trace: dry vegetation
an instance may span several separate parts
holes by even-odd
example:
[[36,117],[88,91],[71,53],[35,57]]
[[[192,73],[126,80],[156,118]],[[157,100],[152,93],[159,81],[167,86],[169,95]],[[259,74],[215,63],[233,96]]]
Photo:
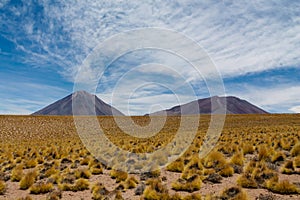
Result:
[[[210,120],[209,114],[201,117],[199,130],[191,146],[182,156],[162,169],[142,174],[129,174],[106,166],[93,157],[81,142],[76,132],[72,117],[6,116],[0,116],[0,199],[122,199],[234,199],[238,200],[255,199],[300,199],[300,115],[228,115],[222,134],[215,148],[204,158],[199,158],[198,154]],[[166,125],[157,135],[146,139],[140,139],[124,134],[116,125],[111,117],[98,117],[99,121],[108,138],[119,147],[134,152],[152,152],[169,143],[178,129],[180,117],[168,117]],[[150,119],[146,117],[133,117],[137,124],[146,125]]]

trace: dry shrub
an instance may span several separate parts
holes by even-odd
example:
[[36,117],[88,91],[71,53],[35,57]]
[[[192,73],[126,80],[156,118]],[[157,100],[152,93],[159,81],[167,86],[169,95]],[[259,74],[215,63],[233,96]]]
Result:
[[51,183],[38,182],[40,183],[36,183],[31,186],[29,190],[30,190],[30,193],[35,194],[44,194],[49,192],[53,190],[53,184]]
[[200,159],[198,154],[194,154],[191,158],[187,164],[184,169],[192,169],[201,170],[199,171],[203,170],[203,166],[201,162],[201,159]]
[[220,168],[224,167],[225,163],[226,165],[226,160],[223,154],[219,152],[215,151],[211,152],[210,152],[206,158],[204,160],[204,166],[208,168]]
[[284,194],[299,194],[299,189],[293,184],[292,184],[287,180],[286,180],[279,182],[271,180],[269,180],[266,185],[267,189],[275,193]]
[[122,196],[122,192],[120,191],[116,191],[115,200],[123,200],[124,198]]
[[13,169],[11,174],[11,178],[10,178],[12,182],[19,182],[23,176],[23,166],[21,165],[16,166],[14,169]]
[[87,157],[83,158],[80,162],[80,165],[88,165],[91,159],[89,158],[91,157]]
[[247,143],[243,145],[243,153],[244,155],[249,154],[253,154],[255,150],[254,146],[251,144]]
[[294,159],[293,163],[294,161],[294,165],[296,168],[300,168],[300,156],[298,156]]
[[238,187],[230,187],[232,188],[225,189],[222,193],[220,198],[222,199],[239,200],[248,200],[247,194],[240,188]]
[[273,163],[280,161],[284,161],[286,157],[284,153],[280,152],[277,152],[272,156],[271,161]]
[[226,163],[225,167],[224,167],[220,170],[219,174],[224,177],[229,177],[233,175],[234,174],[234,170],[233,167],[227,164]]
[[4,194],[6,190],[6,186],[5,182],[0,180],[0,195],[4,195]]
[[91,172],[87,169],[79,169],[75,171],[74,174],[76,178],[77,179],[82,178],[86,179],[89,179],[91,175]]
[[25,160],[24,167],[27,169],[36,167],[38,163],[36,159],[35,158],[31,158],[33,159],[30,159],[26,161]]
[[60,187],[63,191],[72,191],[74,192],[81,191],[89,189],[89,182],[85,179],[81,178],[77,180],[76,179],[75,184],[71,184],[67,183],[61,184]]
[[300,154],[300,142],[298,142],[291,150],[291,155],[295,157],[295,156],[299,156]]
[[236,153],[232,156],[231,161],[231,163],[237,165],[242,166],[244,162],[244,157],[242,153],[240,152]]
[[58,189],[55,190],[51,192],[47,195],[46,200],[58,200],[62,198],[62,191]]
[[266,161],[270,159],[270,153],[266,146],[264,145],[263,145],[259,147],[258,157],[259,161],[265,160]]
[[33,171],[29,171],[25,176],[23,176],[20,182],[20,189],[25,190],[27,189],[34,183],[37,176],[37,172],[35,170],[31,170]]
[[44,175],[46,176],[44,177],[50,177],[50,176],[58,173],[58,171],[53,167],[52,167],[46,171]]
[[94,164],[90,166],[90,170],[93,175],[103,174],[103,170],[101,164]]
[[118,183],[122,181],[125,181],[127,179],[128,175],[127,173],[122,171],[116,170],[111,170],[110,175],[114,180],[115,178],[117,183]]
[[167,165],[166,170],[173,172],[182,172],[184,169],[184,164],[182,160],[181,159],[177,159],[177,160]]
[[102,183],[96,183],[92,188],[92,199],[97,200],[101,200],[105,198],[105,196],[109,194],[109,192]]
[[147,183],[146,181],[147,186],[144,191],[142,196],[144,200],[145,199],[148,200],[165,199],[170,199],[169,196],[168,191],[165,185],[162,184],[160,180],[156,178],[157,179],[148,179]]
[[240,176],[239,176],[237,180],[237,184],[242,187],[245,188],[257,188],[258,186],[256,182],[252,176],[250,175],[252,174],[244,174]]
[[281,170],[282,173],[285,174],[292,174],[296,171],[295,170],[294,166],[293,161],[289,160],[287,160],[284,164]]
[[199,190],[201,187],[202,181],[200,176],[195,174],[186,180],[181,178],[176,181],[176,182],[172,184],[172,188],[177,191],[186,191],[191,192]]
[[125,188],[127,189],[131,189],[136,187],[138,183],[138,181],[135,177],[131,176],[132,177],[127,178],[125,182]]

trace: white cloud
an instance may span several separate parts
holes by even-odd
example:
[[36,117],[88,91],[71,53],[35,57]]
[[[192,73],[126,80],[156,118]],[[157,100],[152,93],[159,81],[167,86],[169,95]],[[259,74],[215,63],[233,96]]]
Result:
[[289,110],[295,113],[300,113],[300,106],[295,106],[289,109]]
[[5,92],[0,93],[0,114],[30,114],[44,107],[65,96],[68,91],[59,87],[43,84],[34,83],[30,81],[28,82],[19,77],[13,82],[7,79],[0,79],[0,90]]
[[8,2],[10,0],[0,0],[0,8],[4,7]]
[[37,101],[25,99],[18,98],[16,99],[2,99],[0,103],[0,113],[3,114],[11,114],[26,115],[30,114],[47,105],[48,102],[49,104],[49,101]]
[[127,115],[141,115],[158,111],[168,109],[176,105],[187,103],[193,100],[195,100],[195,96],[183,95],[177,96],[173,94],[161,94],[157,95],[149,94],[145,96],[141,96],[130,99],[128,99],[129,94],[117,94],[119,95],[113,97],[113,102],[110,101],[112,101],[111,94],[106,94],[100,93],[96,95],[104,101],[108,103],[111,102],[114,107],[118,109],[122,112]]
[[[13,18],[1,17],[1,23],[11,35],[6,36],[17,43],[20,48],[28,53],[28,62],[40,64],[55,63],[64,69],[63,73],[68,79],[75,75],[77,67],[98,43],[111,36],[120,32],[140,27],[149,27],[153,26],[172,29],[182,32],[199,43],[211,56],[224,76],[232,76],[286,66],[297,66],[300,62],[300,57],[298,49],[300,42],[300,22],[298,12],[300,8],[300,4],[296,2],[276,1],[235,2],[224,1],[214,2],[200,2],[196,0],[191,0],[182,2],[150,1],[107,1],[66,1],[53,5],[46,0],[39,3],[45,8],[39,13],[44,16],[42,24],[37,24],[35,14],[30,13],[34,7],[33,2],[25,3],[22,9],[16,9],[27,17],[20,19],[16,13]],[[32,44],[23,43],[22,39],[28,39]],[[18,23],[22,26],[18,30],[14,29]],[[14,14],[15,7],[11,7],[11,10]]]
[[180,74],[178,74],[178,71],[176,71],[173,69],[167,66],[161,64],[155,63],[149,63],[151,64],[146,64],[142,65],[142,67],[137,70],[140,72],[150,74],[155,74],[171,76],[175,77],[175,78],[180,76]]
[[229,95],[237,96],[247,100],[252,103],[272,112],[283,112],[294,111],[295,106],[299,105],[300,101],[300,85],[291,86],[291,85],[278,86],[269,88],[267,87],[251,86],[247,85],[245,86],[240,86],[240,88],[232,88],[232,90],[228,92],[228,96]]

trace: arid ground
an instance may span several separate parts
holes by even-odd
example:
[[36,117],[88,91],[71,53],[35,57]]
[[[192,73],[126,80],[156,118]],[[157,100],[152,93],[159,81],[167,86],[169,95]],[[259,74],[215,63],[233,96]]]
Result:
[[[300,199],[300,114],[265,114],[263,115],[227,115],[225,124],[220,138],[212,151],[205,158],[200,158],[198,153],[206,134],[210,120],[211,115],[201,115],[199,128],[196,135],[187,151],[176,160],[161,169],[157,168],[150,172],[141,174],[132,174],[120,171],[97,160],[83,145],[78,135],[74,124],[73,117],[45,116],[0,116],[0,199],[104,199],[234,199],[238,200],[251,199],[271,200],[276,199]],[[137,153],[153,152],[167,145],[172,139],[178,130],[180,117],[168,117],[165,126],[158,134],[149,138],[140,139],[124,134],[114,122],[113,117],[97,117],[107,137],[120,148]],[[134,121],[142,126],[149,124],[149,117],[133,117]]]

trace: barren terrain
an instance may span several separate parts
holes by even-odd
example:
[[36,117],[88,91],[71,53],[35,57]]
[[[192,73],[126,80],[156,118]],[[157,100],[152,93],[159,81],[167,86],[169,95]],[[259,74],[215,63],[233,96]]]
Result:
[[[210,119],[210,115],[201,115],[200,125],[196,135],[187,151],[175,161],[162,168],[158,166],[152,172],[141,174],[130,174],[120,171],[113,167],[107,166],[96,159],[83,145],[78,135],[74,124],[73,117],[53,116],[0,116],[0,199],[115,199],[235,199],[300,199],[300,114],[286,115],[265,115],[227,115],[224,128],[216,146],[206,157],[200,158],[198,153],[206,133]],[[154,136],[147,138],[137,138],[127,135],[117,126],[112,117],[98,117],[98,120],[106,135],[115,145],[122,149],[138,153],[153,152],[164,147],[174,138],[179,126],[180,117],[169,117],[162,130]],[[134,121],[142,126],[149,124],[149,117],[133,117]],[[185,131],[190,131],[188,126]]]

